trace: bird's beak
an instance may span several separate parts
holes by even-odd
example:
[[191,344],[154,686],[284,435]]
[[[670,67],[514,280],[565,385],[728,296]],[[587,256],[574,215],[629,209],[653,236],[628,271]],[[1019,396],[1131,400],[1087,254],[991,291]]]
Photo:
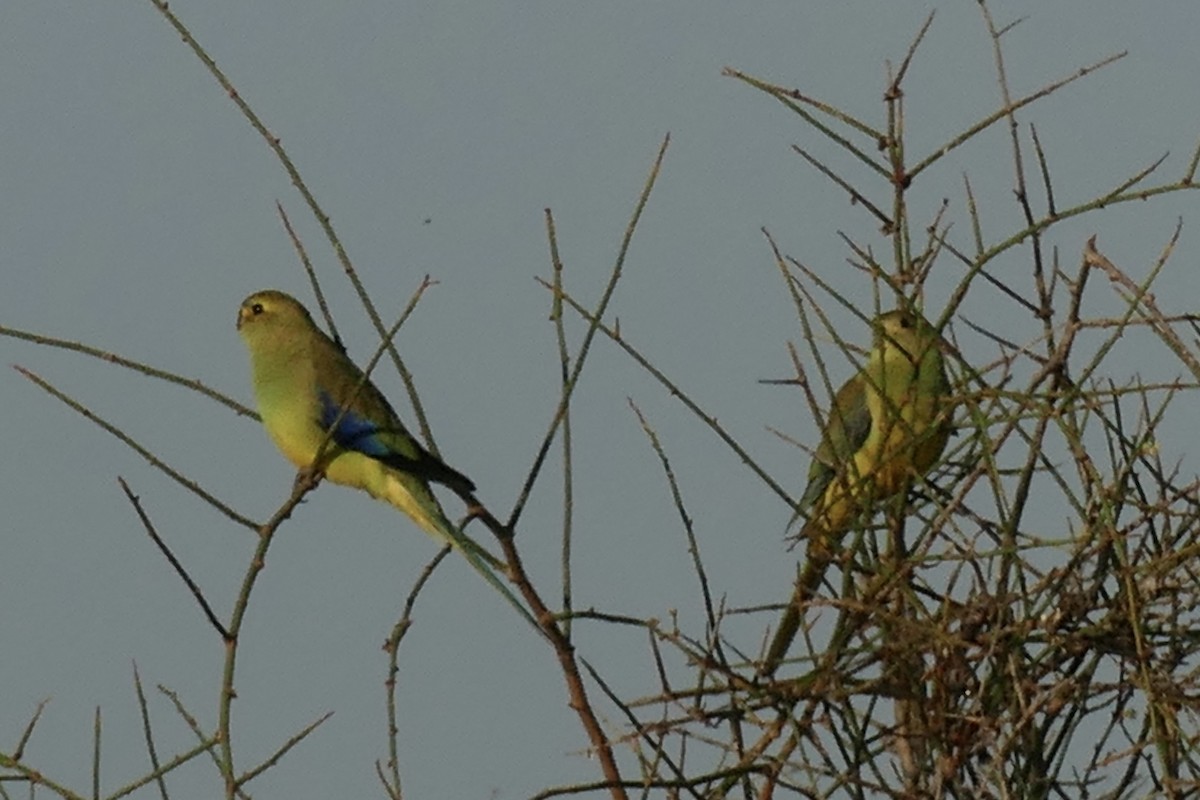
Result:
[[242,327],[243,323],[249,315],[249,311],[244,305],[239,308],[237,323],[236,326],[239,331]]

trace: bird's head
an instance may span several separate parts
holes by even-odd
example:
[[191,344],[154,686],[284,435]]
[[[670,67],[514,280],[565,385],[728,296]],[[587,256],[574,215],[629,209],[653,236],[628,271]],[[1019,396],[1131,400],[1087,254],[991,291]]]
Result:
[[243,337],[247,338],[275,331],[293,329],[297,326],[313,326],[310,315],[303,305],[293,297],[283,292],[275,290],[264,290],[252,294],[243,301],[238,311],[237,328]]
[[875,326],[876,346],[886,351],[897,349],[915,364],[925,356],[931,348],[940,348],[942,340],[930,323],[917,312],[906,309],[897,309],[881,315],[876,319]]

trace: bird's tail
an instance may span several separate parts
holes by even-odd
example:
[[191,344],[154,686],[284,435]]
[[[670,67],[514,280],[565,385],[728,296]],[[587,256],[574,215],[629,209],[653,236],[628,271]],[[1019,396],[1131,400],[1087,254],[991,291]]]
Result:
[[787,605],[758,672],[761,678],[770,678],[784,659],[800,627],[804,608],[813,597],[833,559],[832,536],[810,520],[804,531],[809,537],[805,564],[798,572],[792,596]]
[[389,474],[386,481],[384,499],[402,511],[435,540],[450,545],[461,554],[476,572],[508,601],[520,615],[540,633],[541,627],[525,605],[495,572],[505,567],[503,563],[466,534],[447,518],[437,500],[425,485],[412,479],[407,480],[395,474]]

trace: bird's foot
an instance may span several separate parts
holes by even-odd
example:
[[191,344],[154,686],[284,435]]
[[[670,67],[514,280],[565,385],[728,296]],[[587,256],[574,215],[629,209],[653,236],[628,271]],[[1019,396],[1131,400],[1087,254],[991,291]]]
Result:
[[317,467],[310,466],[300,469],[296,474],[293,486],[293,491],[306,491],[315,488],[324,477],[324,471]]

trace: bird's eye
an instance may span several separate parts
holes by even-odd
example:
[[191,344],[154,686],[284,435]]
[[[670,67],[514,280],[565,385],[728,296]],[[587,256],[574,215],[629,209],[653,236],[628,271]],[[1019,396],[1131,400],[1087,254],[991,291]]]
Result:
[[263,313],[265,309],[262,303],[255,303],[251,306],[251,310],[254,315],[259,315]]
[[907,315],[902,315],[900,318],[900,324],[902,328],[907,329],[914,327],[915,321],[911,316]]

